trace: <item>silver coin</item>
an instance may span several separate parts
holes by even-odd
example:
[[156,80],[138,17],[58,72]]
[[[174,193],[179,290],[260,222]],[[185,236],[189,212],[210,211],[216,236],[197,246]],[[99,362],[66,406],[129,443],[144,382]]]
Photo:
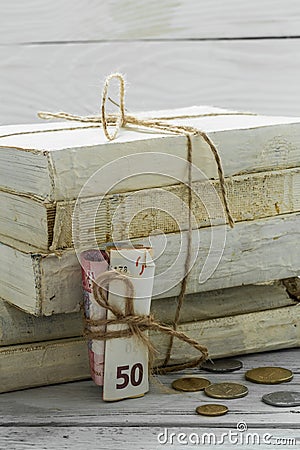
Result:
[[222,373],[232,372],[241,369],[243,366],[242,362],[234,359],[220,359],[213,361],[210,360],[203,362],[199,368],[209,372]]
[[283,407],[300,406],[300,392],[290,391],[276,391],[278,392],[274,392],[267,394],[263,395],[262,399],[263,401],[264,402],[273,406]]

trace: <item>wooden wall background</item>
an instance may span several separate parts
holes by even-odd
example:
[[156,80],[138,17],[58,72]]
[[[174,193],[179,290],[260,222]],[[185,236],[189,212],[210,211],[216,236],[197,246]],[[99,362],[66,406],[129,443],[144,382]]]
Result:
[[176,107],[198,104],[210,104],[271,114],[300,115],[300,0],[293,0],[104,0],[0,0],[0,124],[36,122],[36,110],[64,110],[80,114],[96,113],[99,109],[100,93],[105,76],[114,71],[120,71],[126,74],[128,82],[127,97],[127,107],[132,111]]

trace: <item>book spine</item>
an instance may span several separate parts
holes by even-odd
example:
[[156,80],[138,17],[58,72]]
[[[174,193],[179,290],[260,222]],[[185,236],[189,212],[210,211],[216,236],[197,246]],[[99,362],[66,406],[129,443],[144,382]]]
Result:
[[86,348],[86,341],[81,338],[75,338],[73,339],[64,339],[37,343],[3,347],[0,347],[0,360],[1,364],[0,379],[0,393],[28,388],[79,380],[90,378]]

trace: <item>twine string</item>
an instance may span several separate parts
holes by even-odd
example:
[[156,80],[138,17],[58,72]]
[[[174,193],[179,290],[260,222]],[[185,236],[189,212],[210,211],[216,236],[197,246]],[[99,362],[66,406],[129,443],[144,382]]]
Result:
[[[55,118],[64,120],[88,123],[99,123],[99,126],[102,125],[104,133],[107,139],[111,141],[116,138],[121,127],[136,126],[134,127],[151,129],[173,134],[180,135],[190,136],[190,144],[192,147],[192,136],[200,136],[208,145],[214,157],[216,163],[221,190],[221,195],[228,223],[232,229],[234,226],[234,221],[230,209],[227,197],[224,173],[220,156],[215,145],[209,136],[203,131],[197,128],[185,125],[175,125],[165,122],[173,117],[165,117],[145,119],[141,119],[126,113],[125,108],[125,81],[123,75],[115,73],[108,76],[105,81],[102,93],[101,112],[101,116],[80,116],[74,115],[64,112],[55,113],[47,112],[39,112],[38,117],[46,120]],[[119,114],[106,114],[106,104],[110,82],[114,79],[118,80],[119,84]],[[175,116],[172,118],[183,118],[207,116],[230,115],[253,115],[249,113],[210,113],[196,116],[190,115]],[[108,130],[108,126],[114,126],[114,130],[112,134]]]
[[[172,366],[172,371],[187,367],[193,367],[207,357],[207,349],[176,329],[180,319],[180,314],[186,291],[188,277],[191,263],[192,241],[192,149],[193,136],[200,136],[209,147],[215,159],[219,180],[222,200],[227,219],[230,227],[234,227],[234,221],[229,206],[226,190],[224,173],[220,156],[215,144],[205,132],[197,128],[185,125],[174,125],[167,122],[172,119],[182,119],[198,117],[237,115],[255,115],[251,113],[234,113],[228,112],[188,115],[181,115],[143,119],[138,118],[127,113],[125,107],[125,83],[124,78],[119,72],[108,76],[105,81],[102,94],[101,111],[101,116],[79,116],[64,112],[53,113],[49,112],[39,112],[37,116],[44,120],[57,119],[86,123],[86,126],[75,126],[67,129],[72,130],[83,128],[102,127],[106,137],[110,142],[117,137],[121,127],[130,127],[150,129],[172,134],[185,136],[187,140],[188,190],[188,220],[187,251],[184,266],[185,274],[181,282],[181,287],[172,328],[165,326],[154,320],[153,316],[139,316],[134,313],[132,298],[134,293],[129,289],[125,302],[126,306],[125,310],[126,314],[107,303],[103,290],[94,289],[95,298],[99,305],[112,312],[115,318],[102,321],[93,321],[86,318],[87,326],[95,325],[126,324],[127,328],[119,331],[93,332],[86,330],[87,336],[96,339],[109,339],[134,335],[139,337],[147,347],[152,359],[153,353],[148,337],[144,335],[143,330],[150,329],[162,332],[170,336],[170,340],[164,363],[164,370],[169,371],[166,366],[170,359],[174,338],[187,342],[202,353],[202,357],[188,363]],[[110,82],[115,79],[119,84],[119,93],[118,114],[107,114],[106,107]],[[58,129],[11,133],[0,138],[16,135],[56,131],[62,131]],[[109,132],[109,127],[114,127],[113,133]],[[107,280],[110,280],[112,275],[106,274]]]
[[[182,340],[186,340],[195,347],[201,346],[197,349],[207,356],[207,349],[202,346],[195,341],[190,341],[188,336],[177,331],[177,327],[180,320],[180,314],[184,300],[186,291],[191,262],[192,245],[192,141],[193,136],[200,136],[210,148],[216,163],[221,190],[221,195],[227,219],[231,228],[235,225],[229,207],[226,190],[224,173],[220,156],[214,143],[205,132],[197,128],[185,125],[174,125],[167,122],[168,118],[164,117],[145,119],[140,119],[125,112],[125,83],[124,78],[119,72],[108,76],[105,81],[102,94],[101,116],[89,116],[85,117],[77,116],[66,113],[38,113],[39,117],[44,119],[57,118],[74,121],[98,123],[102,125],[105,136],[110,141],[114,140],[117,136],[121,127],[133,127],[150,129],[173,134],[185,136],[187,140],[188,190],[188,220],[187,251],[184,266],[184,276],[182,281],[173,323],[173,328],[165,327],[157,322],[152,318],[144,318],[141,322],[141,317],[134,316],[132,309],[128,304],[132,304],[132,292],[125,301],[128,314],[124,317],[120,316],[121,312],[116,310],[112,311],[105,301],[102,306],[111,310],[117,319],[112,322],[103,322],[107,325],[114,323],[127,323],[127,331],[99,333],[96,335],[101,339],[109,339],[118,336],[124,336],[130,333],[138,336],[148,347],[151,361],[153,357],[153,350],[150,346],[148,338],[144,337],[142,330],[156,327],[160,331],[169,335],[170,339],[163,365],[165,369],[170,359],[175,336]],[[115,102],[119,109],[119,114],[106,114],[106,103],[108,96],[108,91],[110,83],[115,78],[119,84],[119,104]],[[195,360],[190,363],[177,365],[175,370],[186,367],[193,367],[201,361]],[[100,305],[104,298],[103,292],[95,290],[95,297]],[[111,134],[108,128],[114,126],[114,130]],[[224,114],[212,113],[212,116]],[[188,115],[180,117],[188,118]]]
[[[149,354],[149,362],[150,368],[157,374],[164,374],[175,371],[197,366],[208,357],[208,353],[207,348],[185,334],[161,323],[155,319],[153,315],[144,315],[136,314],[134,308],[134,289],[133,284],[129,277],[115,270],[111,270],[103,273],[93,282],[93,294],[96,302],[100,306],[113,314],[113,318],[107,318],[98,320],[86,319],[84,335],[89,339],[105,340],[135,336],[147,349]],[[144,332],[149,330],[159,332],[180,340],[188,344],[201,353],[201,356],[194,359],[188,362],[165,367],[165,364],[161,367],[153,369],[153,362],[156,351],[148,335]],[[124,283],[126,292],[124,311],[118,306],[109,303],[107,293],[109,288],[109,284],[114,281],[120,281]],[[106,327],[110,325],[126,325],[126,327],[118,330],[107,330]],[[103,330],[92,331],[90,327],[103,327]]]

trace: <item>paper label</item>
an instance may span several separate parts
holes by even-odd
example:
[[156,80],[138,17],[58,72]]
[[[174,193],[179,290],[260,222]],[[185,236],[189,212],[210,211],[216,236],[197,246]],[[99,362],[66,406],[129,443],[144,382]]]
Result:
[[[105,362],[103,396],[103,400],[110,401],[141,396],[149,390],[148,373],[148,351],[146,347],[138,338],[133,336],[128,338],[117,338],[106,341],[105,352]],[[128,274],[129,278],[133,285],[135,294],[133,302],[135,314],[150,314],[150,309],[155,267],[149,249],[142,248],[140,249],[132,249],[110,250],[110,264],[111,268]],[[126,292],[126,286],[121,280],[110,282],[108,298],[109,303],[117,306],[124,311]],[[118,330],[126,328],[128,325],[108,325],[107,330]],[[109,310],[107,318],[110,318],[114,316]]]

